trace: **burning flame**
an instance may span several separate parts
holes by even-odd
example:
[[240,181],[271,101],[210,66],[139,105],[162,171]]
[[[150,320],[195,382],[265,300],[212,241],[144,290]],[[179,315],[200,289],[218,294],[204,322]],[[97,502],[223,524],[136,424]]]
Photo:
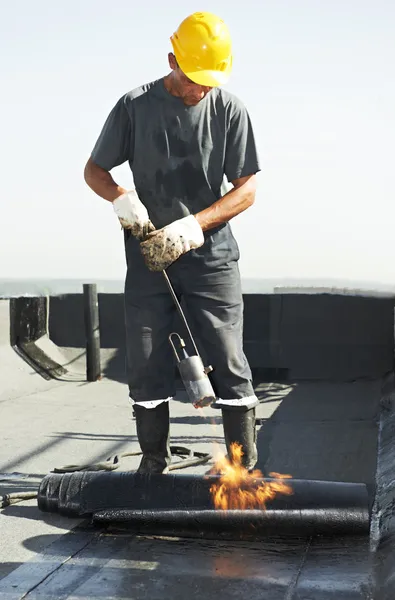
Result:
[[274,499],[277,494],[292,495],[293,491],[291,486],[283,481],[292,477],[289,475],[283,475],[272,472],[268,474],[272,481],[257,482],[256,480],[263,477],[261,471],[257,470],[250,472],[241,464],[241,459],[243,454],[241,445],[235,443],[231,445],[231,461],[226,457],[221,457],[216,463],[216,468],[221,474],[219,479],[219,483],[214,483],[210,488],[215,508],[222,510],[242,509],[240,510],[253,509],[266,510],[266,503]]

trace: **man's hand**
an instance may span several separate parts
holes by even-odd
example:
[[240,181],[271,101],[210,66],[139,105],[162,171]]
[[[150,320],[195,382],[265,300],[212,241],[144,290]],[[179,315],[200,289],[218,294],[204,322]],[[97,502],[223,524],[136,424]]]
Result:
[[204,241],[204,236],[201,227],[193,215],[191,215],[175,221],[161,229],[149,234],[146,240],[140,243],[141,250],[146,264],[151,271],[162,271],[168,267],[182,255],[190,251],[203,245]]
[[155,228],[151,222],[146,208],[140,200],[135,190],[131,190],[121,195],[113,201],[113,208],[123,228],[131,230],[132,235],[140,240],[142,240],[151,232],[155,230]]

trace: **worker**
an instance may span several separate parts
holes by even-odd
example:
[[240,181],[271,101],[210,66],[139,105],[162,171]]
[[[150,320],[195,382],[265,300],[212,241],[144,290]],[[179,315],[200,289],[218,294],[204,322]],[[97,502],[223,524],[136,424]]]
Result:
[[[214,407],[221,410],[225,444],[229,457],[232,442],[242,444],[242,464],[252,470],[257,462],[255,411],[258,401],[253,388],[251,370],[243,350],[243,300],[238,262],[240,250],[228,222],[254,203],[256,190],[256,175],[260,169],[252,125],[247,109],[237,97],[221,88],[228,81],[232,68],[232,45],[229,29],[220,17],[208,12],[197,12],[185,18],[170,38],[172,51],[168,55],[170,71],[166,75],[126,93],[117,100],[106,120],[84,169],[85,182],[97,195],[111,203],[125,233],[126,274],[124,294],[128,386],[136,421],[136,431],[142,454],[138,471],[142,473],[166,473],[171,461],[169,429],[169,403],[176,394],[174,358],[168,337],[172,331],[175,307],[161,272],[165,269],[179,298],[184,298],[190,323],[214,369],[210,376],[216,396]],[[111,170],[127,161],[133,174],[134,190],[121,187],[110,174]]]

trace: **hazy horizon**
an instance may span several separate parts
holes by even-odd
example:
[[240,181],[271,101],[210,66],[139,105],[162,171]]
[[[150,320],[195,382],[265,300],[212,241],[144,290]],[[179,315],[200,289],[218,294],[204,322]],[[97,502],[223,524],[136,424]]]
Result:
[[[241,278],[242,288],[244,294],[296,293],[325,293],[378,296],[395,295],[395,285],[386,285],[376,281],[359,280],[361,281],[343,280],[339,278],[330,279],[324,278]],[[43,295],[52,296],[83,293],[83,283],[96,283],[98,293],[123,293],[124,280],[120,278],[108,278],[104,279],[96,278],[63,278],[28,278],[22,279],[0,278],[0,298]]]

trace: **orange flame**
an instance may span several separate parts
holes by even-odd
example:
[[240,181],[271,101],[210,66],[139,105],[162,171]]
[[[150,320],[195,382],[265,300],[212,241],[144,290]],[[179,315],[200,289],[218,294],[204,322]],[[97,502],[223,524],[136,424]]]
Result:
[[253,509],[266,510],[266,503],[274,499],[277,494],[292,495],[293,491],[291,486],[283,481],[292,477],[289,475],[283,475],[272,472],[268,474],[272,481],[258,482],[256,480],[263,477],[261,471],[257,470],[250,472],[241,464],[241,459],[243,454],[241,445],[235,443],[230,446],[231,461],[226,457],[220,458],[216,463],[216,468],[221,474],[219,479],[219,483],[214,483],[210,488],[215,508],[223,510],[242,509],[240,510]]

